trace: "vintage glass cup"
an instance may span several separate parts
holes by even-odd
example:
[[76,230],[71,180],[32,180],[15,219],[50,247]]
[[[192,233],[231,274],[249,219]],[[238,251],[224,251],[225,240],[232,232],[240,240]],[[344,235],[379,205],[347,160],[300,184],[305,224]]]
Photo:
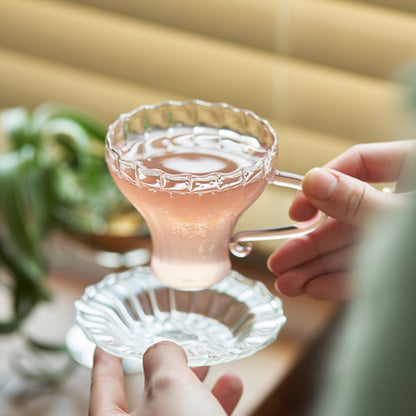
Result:
[[127,198],[140,212],[146,221],[151,235],[152,247],[151,269],[155,277],[165,285],[176,289],[197,290],[209,287],[227,276],[231,267],[229,252],[241,257],[247,255],[251,248],[248,242],[269,239],[287,238],[310,232],[322,223],[324,216],[320,213],[308,224],[290,226],[268,230],[257,230],[242,232],[232,236],[233,229],[240,215],[257,199],[268,184],[300,189],[302,177],[291,173],[279,172],[276,168],[278,157],[278,138],[268,122],[260,118],[251,111],[239,109],[223,103],[208,103],[196,100],[182,102],[167,101],[153,106],[143,106],[128,114],[123,114],[109,129],[106,141],[106,159],[111,173],[117,185]]
[[277,171],[278,144],[276,135],[268,123],[249,111],[235,108],[226,104],[211,104],[200,101],[166,102],[152,106],[144,106],[119,118],[109,129],[106,141],[106,158],[111,174],[120,189],[146,220],[152,239],[151,267],[132,269],[116,274],[111,274],[95,285],[87,287],[81,299],[75,303],[77,323],[89,340],[108,352],[140,365],[144,353],[149,346],[163,339],[171,340],[184,348],[190,366],[213,365],[249,356],[273,342],[285,321],[281,300],[269,292],[262,282],[250,280],[230,269],[229,250],[240,257],[250,253],[250,241],[291,237],[309,232],[321,224],[325,217],[319,213],[308,225],[292,225],[271,230],[243,231],[232,236],[234,226],[239,217],[256,199],[268,184],[300,189],[301,176]]

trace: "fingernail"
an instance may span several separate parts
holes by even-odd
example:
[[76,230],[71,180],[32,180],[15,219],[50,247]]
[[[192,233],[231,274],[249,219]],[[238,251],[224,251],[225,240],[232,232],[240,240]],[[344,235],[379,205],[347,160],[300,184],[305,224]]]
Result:
[[280,296],[281,294],[281,292],[278,286],[278,280],[276,279],[274,283],[274,287],[276,291]]
[[338,181],[337,177],[333,175],[330,171],[320,168],[314,168],[308,172],[305,176],[303,180],[303,190],[305,193],[313,198],[320,200],[327,200],[331,198],[337,187]]

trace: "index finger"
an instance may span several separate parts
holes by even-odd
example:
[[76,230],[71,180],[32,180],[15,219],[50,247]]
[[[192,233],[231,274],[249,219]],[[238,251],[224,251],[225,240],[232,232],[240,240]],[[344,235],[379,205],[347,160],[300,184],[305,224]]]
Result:
[[355,145],[325,165],[325,167],[336,170],[340,172],[366,182],[393,182],[399,179],[408,159],[416,150],[416,140],[404,140],[402,141],[380,143],[370,143]]
[[[416,140],[405,140],[392,142],[360,144],[352,147],[325,165],[326,168],[333,169],[345,174],[366,182],[393,182],[398,181],[407,182],[405,177],[412,174],[407,171],[413,168],[416,151]],[[298,192],[294,198],[291,206],[289,210],[289,214],[292,219],[299,221],[305,221],[311,218],[315,215],[317,210],[309,201],[302,192]]]

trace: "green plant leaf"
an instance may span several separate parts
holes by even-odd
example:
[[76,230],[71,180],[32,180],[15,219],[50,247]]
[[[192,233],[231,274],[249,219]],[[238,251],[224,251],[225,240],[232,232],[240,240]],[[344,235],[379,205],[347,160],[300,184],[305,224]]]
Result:
[[0,267],[6,269],[12,283],[8,286],[14,302],[12,319],[0,323],[0,332],[11,331],[19,327],[38,302],[49,299],[49,294],[45,285],[46,266],[41,246],[50,228],[59,226],[76,233],[95,233],[105,232],[108,218],[113,214],[133,210],[130,205],[115,185],[107,168],[104,158],[106,126],[93,115],[74,107],[58,103],[45,103],[32,112],[23,107],[4,110],[0,115],[1,126],[6,133],[10,151],[0,155]]
[[0,114],[0,122],[3,129],[6,133],[9,140],[8,146],[12,150],[18,149],[24,145],[33,141],[31,135],[31,120],[32,118],[29,110],[23,107],[17,107],[15,108],[5,109]]
[[8,237],[17,252],[40,259],[40,245],[49,224],[50,212],[48,193],[48,179],[46,171],[40,170],[34,158],[34,149],[27,145],[19,150],[6,154],[0,155],[0,211]]
[[37,135],[45,124],[49,121],[56,118],[65,118],[73,121],[85,129],[91,138],[104,142],[105,137],[107,132],[107,128],[105,124],[95,116],[84,110],[80,110],[79,108],[65,104],[54,102],[47,102],[37,107],[33,113],[33,130]]

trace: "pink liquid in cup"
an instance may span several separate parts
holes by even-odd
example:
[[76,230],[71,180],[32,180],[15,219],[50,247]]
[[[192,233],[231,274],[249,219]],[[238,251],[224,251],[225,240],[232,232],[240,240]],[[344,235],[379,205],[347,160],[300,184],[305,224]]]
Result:
[[[107,160],[111,174],[119,188],[128,199],[140,212],[146,221],[151,235],[153,249],[151,267],[156,278],[167,286],[191,290],[206,288],[224,278],[230,272],[229,241],[234,227],[239,217],[261,194],[268,182],[268,178],[262,167],[254,168],[265,153],[258,141],[252,137],[246,137],[242,140],[235,132],[208,127],[179,127],[166,130],[156,130],[143,135],[133,134],[115,147],[118,157],[107,151]],[[129,162],[120,164],[120,159]]]

